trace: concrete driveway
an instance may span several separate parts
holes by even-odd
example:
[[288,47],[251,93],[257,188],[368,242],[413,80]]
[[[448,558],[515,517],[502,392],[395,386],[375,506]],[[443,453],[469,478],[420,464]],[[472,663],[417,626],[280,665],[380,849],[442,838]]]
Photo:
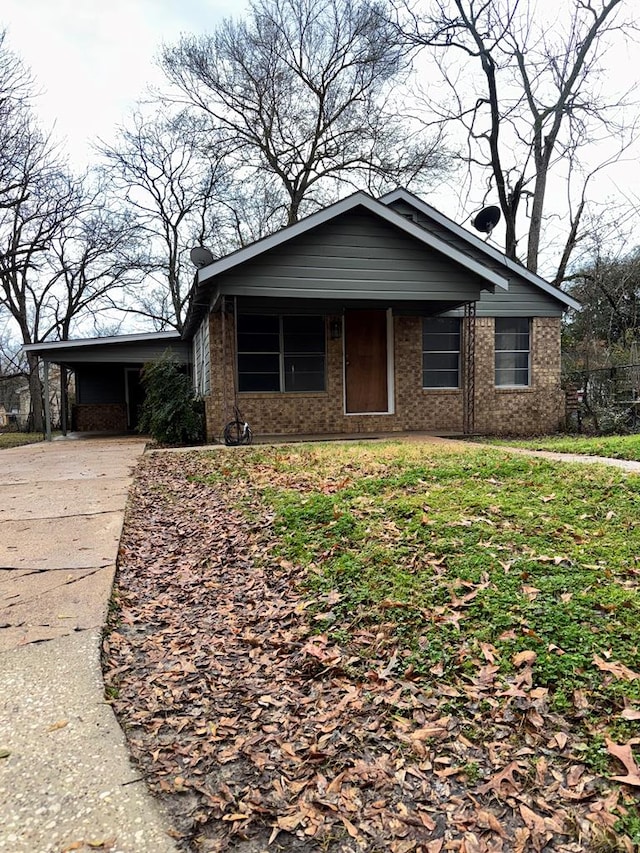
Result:
[[166,832],[168,824],[130,762],[122,732],[104,698],[100,664],[101,631],[106,617],[128,492],[137,460],[145,449],[142,439],[61,440],[0,451],[0,851],[15,853],[56,853],[102,849],[123,853],[170,853],[176,849]]

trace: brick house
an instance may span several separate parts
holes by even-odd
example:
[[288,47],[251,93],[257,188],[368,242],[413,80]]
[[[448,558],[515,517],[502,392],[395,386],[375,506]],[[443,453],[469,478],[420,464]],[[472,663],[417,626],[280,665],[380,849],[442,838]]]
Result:
[[579,305],[561,291],[509,259],[407,191],[400,189],[376,200],[361,191],[199,270],[183,336],[191,340],[195,388],[205,401],[208,438],[218,437],[236,402],[255,434],[272,435],[387,433],[421,430],[443,434],[536,434],[556,431],[565,419],[565,404],[560,385],[560,321],[565,309]]
[[560,322],[565,309],[579,307],[575,300],[505,256],[406,190],[400,189],[376,199],[361,191],[265,238],[213,262],[198,271],[182,336],[169,332],[27,346],[47,363],[63,364],[76,374],[75,429],[124,431],[135,428],[141,366],[170,347],[176,358],[191,369],[196,391],[205,401],[208,440],[219,438],[236,402],[256,435],[339,435],[425,431],[441,434],[536,434],[556,431],[565,419],[565,400],[560,385]]

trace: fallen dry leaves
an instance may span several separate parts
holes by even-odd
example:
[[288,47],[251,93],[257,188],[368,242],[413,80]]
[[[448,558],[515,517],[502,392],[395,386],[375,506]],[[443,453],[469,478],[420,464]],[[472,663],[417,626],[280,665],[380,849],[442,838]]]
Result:
[[[595,832],[611,833],[622,800],[605,780],[594,777],[580,761],[563,720],[548,713],[545,690],[532,687],[533,652],[516,655],[517,674],[509,680],[501,679],[490,643],[483,645],[483,658],[464,684],[419,680],[402,665],[401,651],[379,643],[367,628],[356,634],[356,647],[343,648],[315,632],[299,587],[300,569],[272,555],[271,519],[247,483],[206,484],[207,458],[204,454],[156,454],[144,458],[132,496],[119,559],[117,614],[104,641],[104,680],[143,776],[169,807],[179,845],[191,851],[390,851],[394,853],[490,853],[523,851],[585,851]],[[607,742],[608,749],[628,771],[619,781],[636,786],[637,769],[629,748]],[[613,677],[631,678],[618,664],[595,661]],[[462,608],[474,591],[464,591],[453,602]],[[248,509],[243,515],[231,506],[240,498]],[[576,709],[589,700],[576,696]]]

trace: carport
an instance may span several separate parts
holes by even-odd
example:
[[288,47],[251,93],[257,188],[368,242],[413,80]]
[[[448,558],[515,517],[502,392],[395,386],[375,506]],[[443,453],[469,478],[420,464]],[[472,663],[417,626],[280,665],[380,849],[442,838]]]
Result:
[[143,398],[140,376],[143,365],[168,353],[187,370],[190,360],[190,346],[176,330],[109,337],[25,345],[24,351],[38,356],[43,366],[46,436],[51,438],[51,413],[49,407],[50,364],[60,365],[61,396],[63,417],[63,432],[67,431],[66,414],[68,408],[66,398],[68,372],[72,371],[75,378],[76,397],[72,409],[71,428],[79,432],[97,432],[121,434],[134,431],[138,420],[138,410]]

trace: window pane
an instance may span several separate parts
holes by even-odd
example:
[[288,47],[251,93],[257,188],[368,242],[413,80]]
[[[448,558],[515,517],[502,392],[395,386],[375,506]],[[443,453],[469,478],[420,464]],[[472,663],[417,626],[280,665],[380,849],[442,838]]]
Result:
[[242,392],[253,391],[273,391],[278,392],[280,389],[280,378],[279,373],[275,374],[261,373],[263,374],[253,373],[248,374],[238,373],[238,390]]
[[274,373],[279,375],[280,370],[278,354],[238,354],[238,369],[239,373]]
[[238,352],[279,352],[280,344],[279,334],[265,333],[238,333]]
[[284,316],[283,321],[284,354],[307,353],[325,353],[325,339],[324,318],[320,316]]
[[299,372],[285,374],[285,391],[290,392],[296,392],[325,391],[325,379],[324,372]]
[[495,323],[495,348],[497,351],[508,350],[529,350],[529,318],[496,318]]
[[528,369],[506,368],[507,369],[496,368],[496,386],[529,386],[529,378]]
[[441,334],[433,335],[431,334],[423,336],[423,351],[459,351],[460,347],[460,343],[459,334]]
[[425,370],[423,373],[423,387],[428,388],[459,388],[459,375],[457,370],[453,371],[441,371]]
[[528,369],[529,360],[529,356],[527,352],[500,352],[502,353],[496,353],[496,369]]
[[323,356],[286,356],[284,360],[285,391],[323,391],[325,387],[325,365]]
[[448,370],[457,372],[459,364],[459,354],[455,353],[423,353],[423,370]]
[[496,335],[495,347],[497,351],[519,350],[524,351],[528,351],[529,347],[529,337],[528,333],[501,333]]
[[279,335],[279,317],[276,315],[262,315],[240,314],[237,319],[237,328],[238,334],[269,333]]
[[460,380],[460,319],[456,318],[431,317],[423,319],[423,388],[459,388]]

